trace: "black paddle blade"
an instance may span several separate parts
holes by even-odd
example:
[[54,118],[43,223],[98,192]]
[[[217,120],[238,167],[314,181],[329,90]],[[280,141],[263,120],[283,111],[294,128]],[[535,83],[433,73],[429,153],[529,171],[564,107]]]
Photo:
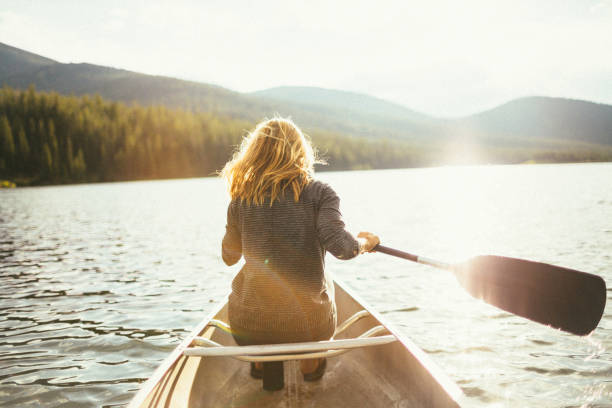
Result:
[[606,288],[604,280],[596,275],[547,264],[512,258],[497,256],[478,256],[454,267],[454,272],[461,285],[473,296],[499,308],[522,317],[578,335],[587,335],[596,328],[602,316],[606,301]]

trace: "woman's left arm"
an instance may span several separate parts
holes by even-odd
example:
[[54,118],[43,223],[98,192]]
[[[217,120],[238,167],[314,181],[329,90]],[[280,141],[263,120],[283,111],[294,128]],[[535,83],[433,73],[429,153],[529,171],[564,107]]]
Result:
[[238,226],[235,206],[233,206],[233,202],[231,202],[228,208],[226,230],[222,243],[222,257],[224,262],[229,266],[233,265],[239,261],[242,255],[242,249],[241,234]]

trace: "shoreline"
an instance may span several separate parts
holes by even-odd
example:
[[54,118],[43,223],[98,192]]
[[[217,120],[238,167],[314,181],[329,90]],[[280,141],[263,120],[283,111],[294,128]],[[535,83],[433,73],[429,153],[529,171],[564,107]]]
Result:
[[[472,163],[456,164],[452,163],[446,164],[436,164],[428,166],[400,167],[378,168],[329,169],[326,168],[316,169],[315,173],[349,172],[364,171],[403,170],[408,169],[424,169],[454,167],[501,166],[521,166],[544,165],[566,165],[589,164],[599,164],[612,163],[612,160],[608,161],[592,161],[550,162],[529,160],[518,163]],[[72,185],[93,184],[127,183],[132,182],[163,181],[208,178],[219,177],[217,175],[212,175],[159,178],[139,178],[120,180],[96,181],[92,180],[63,182],[21,183],[19,178],[4,180],[0,179],[0,189],[6,189],[36,187],[68,186]]]

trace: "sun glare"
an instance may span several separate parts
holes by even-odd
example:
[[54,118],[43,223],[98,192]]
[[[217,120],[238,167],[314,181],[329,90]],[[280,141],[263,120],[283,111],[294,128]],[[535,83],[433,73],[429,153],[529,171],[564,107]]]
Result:
[[481,151],[478,145],[468,140],[462,140],[458,139],[447,146],[440,158],[442,164],[454,166],[471,165],[481,164],[485,156],[481,154]]
[[447,192],[447,199],[438,203],[437,212],[441,221],[441,227],[444,231],[444,239],[448,240],[449,256],[455,260],[461,260],[480,252],[488,232],[488,221],[492,214],[492,210],[481,186],[482,179],[486,176],[487,169],[480,166],[450,166],[443,169],[440,185],[443,190]]

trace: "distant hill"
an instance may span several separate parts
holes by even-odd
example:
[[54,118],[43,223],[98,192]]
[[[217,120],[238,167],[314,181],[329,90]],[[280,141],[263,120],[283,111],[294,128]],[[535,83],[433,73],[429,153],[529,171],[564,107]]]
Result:
[[305,106],[312,106],[318,110],[333,109],[337,109],[341,107],[348,112],[383,117],[393,117],[404,120],[410,120],[418,122],[427,122],[433,119],[425,114],[418,113],[403,106],[374,97],[358,93],[313,87],[297,87],[283,86],[262,90],[251,93],[256,96],[273,100],[296,103]]
[[612,145],[612,106],[584,101],[558,98],[542,97],[528,97],[514,100],[490,110],[447,123],[447,132],[456,131],[463,134],[468,134],[483,141],[497,141],[529,143],[534,144],[555,140],[566,142],[579,142],[608,145]]
[[284,86],[258,91],[251,94],[260,98],[281,109],[288,106],[296,113],[293,115],[298,122],[314,122],[314,117],[319,118],[319,127],[331,128],[352,134],[369,137],[377,137],[381,135],[399,138],[419,138],[430,134],[437,120],[424,114],[419,113],[400,105],[367,95],[351,92],[311,87],[292,87]]
[[[333,102],[327,102],[324,108],[298,101],[290,101],[286,98],[262,95],[238,93],[219,86],[160,76],[147,75],[120,69],[84,63],[61,63],[0,43],[0,73],[0,83],[19,89],[26,89],[31,83],[40,91],[54,91],[64,94],[98,94],[104,98],[129,103],[135,102],[144,105],[162,105],[196,111],[211,112],[230,117],[255,121],[278,114],[291,117],[306,129],[319,129],[371,137],[403,137],[412,126],[411,120],[402,118],[400,112],[412,112],[395,104],[395,111],[390,110],[389,114],[383,113],[394,104],[364,95],[357,96],[361,102],[376,111],[365,118],[356,115],[354,103],[343,103],[355,99],[355,94],[338,91],[315,90],[321,100],[325,100],[334,95]],[[35,65],[30,61],[39,61]],[[359,114],[365,114],[363,108]]]
[[0,78],[7,78],[16,73],[23,73],[31,75],[32,72],[39,68],[50,65],[57,64],[57,62],[53,60],[4,44],[0,43]]
[[[0,74],[0,83],[19,89],[25,89],[33,83],[37,90],[79,95],[90,94],[99,94],[104,98],[129,103],[136,102],[143,105],[163,105],[191,110],[213,112],[232,117],[254,120],[266,115],[267,106],[251,97],[218,86],[175,79],[166,77],[146,75],[125,70],[83,63],[75,64],[64,64],[40,57],[37,61],[35,54],[25,53],[15,53],[15,48],[0,43]],[[17,69],[21,63],[22,69]]]
[[588,148],[595,149],[599,146],[612,146],[612,106],[559,98],[533,97],[517,99],[490,110],[458,119],[438,119],[414,111],[400,105],[366,95],[342,91],[308,87],[278,87],[247,94],[233,91],[219,86],[159,76],[154,76],[113,68],[83,63],[77,64],[64,64],[0,43],[0,83],[23,90],[33,83],[38,90],[58,92],[64,94],[98,94],[107,99],[145,105],[162,105],[194,111],[210,112],[227,117],[246,120],[252,123],[275,114],[291,117],[308,131],[323,131],[373,139],[390,138],[405,140],[420,146],[441,145],[468,140],[474,143],[515,149],[541,147],[552,149]]

